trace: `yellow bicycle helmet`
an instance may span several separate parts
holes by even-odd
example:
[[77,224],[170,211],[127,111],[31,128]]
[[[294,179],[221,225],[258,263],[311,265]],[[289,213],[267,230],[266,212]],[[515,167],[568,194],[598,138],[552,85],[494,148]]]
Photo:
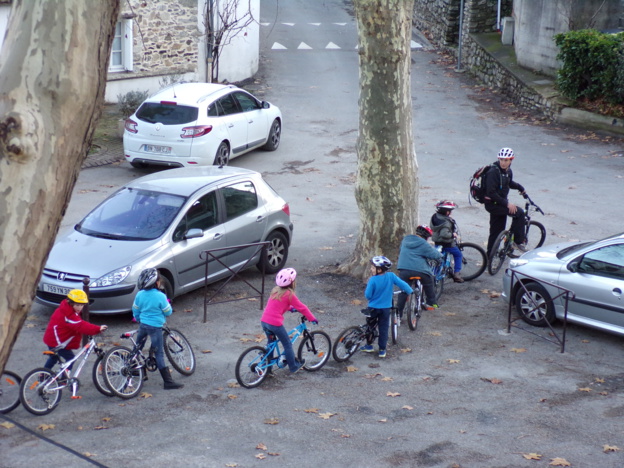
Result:
[[87,304],[88,302],[88,298],[86,293],[82,290],[78,289],[73,289],[75,290],[72,290],[68,293],[67,298],[71,301],[75,303],[83,304]]

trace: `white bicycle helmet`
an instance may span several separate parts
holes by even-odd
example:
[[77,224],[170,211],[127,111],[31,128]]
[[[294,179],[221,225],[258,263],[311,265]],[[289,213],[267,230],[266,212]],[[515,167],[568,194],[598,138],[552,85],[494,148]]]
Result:
[[375,256],[370,260],[371,264],[378,268],[380,268],[385,271],[389,270],[392,265],[392,263],[387,257],[383,256]]
[[498,153],[498,159],[513,159],[514,157],[514,153],[512,149],[510,148],[502,148]]
[[442,211],[451,210],[455,209],[457,206],[453,201],[447,200],[442,200],[435,205],[435,207],[438,212]]

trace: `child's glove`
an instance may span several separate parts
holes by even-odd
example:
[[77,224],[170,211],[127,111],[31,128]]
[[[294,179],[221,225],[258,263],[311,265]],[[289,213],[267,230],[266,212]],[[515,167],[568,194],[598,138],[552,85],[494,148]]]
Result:
[[315,320],[311,322],[313,323],[311,324],[318,325],[318,320]]

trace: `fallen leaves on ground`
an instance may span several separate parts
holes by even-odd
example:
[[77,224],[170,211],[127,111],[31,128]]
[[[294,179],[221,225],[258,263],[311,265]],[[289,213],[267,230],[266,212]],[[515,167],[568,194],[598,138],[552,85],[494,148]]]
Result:
[[8,429],[15,427],[15,425],[14,424],[7,421],[0,423],[0,426],[4,427]]
[[616,446],[604,445],[603,447],[603,450],[605,453],[609,452],[613,452],[621,450]]
[[460,363],[460,360],[456,359],[447,359],[447,361],[448,363],[453,364]]
[[310,408],[308,409],[304,409],[304,412],[307,413],[314,413],[318,414],[319,410],[318,408]]
[[238,388],[241,386],[236,382],[229,382],[228,385],[229,388]]
[[380,380],[383,381],[393,381],[393,378],[389,377],[385,376],[387,377],[384,377]]
[[38,426],[37,429],[44,431],[52,429],[56,428],[54,424],[47,424],[43,423]]
[[411,353],[412,351],[412,349],[410,348],[403,348],[399,350],[402,352],[400,353]]
[[533,453],[523,453],[522,455],[525,459],[530,460],[541,460],[542,456],[541,454]]
[[328,412],[324,413],[320,413],[318,416],[319,418],[324,419],[326,420],[331,418],[333,416],[337,414],[335,413]]
[[557,457],[550,460],[552,461],[548,464],[551,466],[571,466],[570,462],[569,462],[563,458]]
[[399,392],[390,392],[390,391],[386,393],[386,396],[391,397],[397,397],[401,395]]
[[94,430],[103,430],[108,429],[108,426],[101,425],[100,426],[96,426],[95,425]]
[[83,455],[90,458],[96,456],[95,454],[88,452],[84,452]]
[[501,384],[502,382],[502,380],[495,378],[481,378],[482,381],[491,382],[489,383],[496,384]]
[[147,392],[142,392],[139,396],[139,398],[144,398],[144,399],[152,397],[153,395]]
[[264,420],[264,424],[271,425],[275,425],[279,424],[279,422],[278,418],[269,418]]
[[228,394],[227,397],[228,399],[233,400],[237,398],[238,398],[238,396],[233,394]]
[[523,353],[527,351],[525,348],[513,348],[509,351],[513,352],[518,353]]
[[372,374],[365,374],[364,378],[373,379],[377,377],[383,375],[380,373],[374,373]]
[[583,387],[585,388],[579,388],[578,391],[585,392],[591,392],[592,390],[592,389],[588,387]]
[[360,305],[362,304],[362,300],[358,299],[353,299],[351,302],[351,304],[356,305]]
[[212,353],[212,350],[202,350],[201,353],[205,354]]
[[266,445],[262,443],[259,443],[256,447],[256,449],[267,451],[268,449]]
[[427,332],[428,335],[435,336],[440,336],[442,335],[441,332],[435,331],[430,331],[432,332]]
[[357,368],[353,366],[347,366],[346,369],[347,372],[354,372],[358,371],[358,368]]
[[401,408],[404,409],[408,410],[412,410],[414,409],[413,407],[408,405],[405,405]]

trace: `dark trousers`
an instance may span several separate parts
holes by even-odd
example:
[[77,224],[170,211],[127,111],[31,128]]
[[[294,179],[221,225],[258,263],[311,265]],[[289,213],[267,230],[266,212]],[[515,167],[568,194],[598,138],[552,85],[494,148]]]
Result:
[[[75,356],[72,350],[64,349],[64,348],[57,351],[57,355],[51,355],[47,360],[44,367],[48,369],[52,369],[59,361],[58,356],[61,356],[65,361],[65,362],[69,361],[75,357]],[[48,348],[51,350],[54,348],[50,347]],[[71,366],[68,368],[71,369]]]
[[[431,305],[435,304],[435,292],[434,283],[432,275],[424,272],[420,272],[412,270],[400,269],[402,270],[398,270],[399,274],[399,278],[411,285],[410,277],[418,276],[423,287],[425,294],[427,304]],[[397,308],[401,316],[403,312],[408,295],[402,292],[398,295],[397,302]]]
[[524,242],[525,220],[525,213],[523,209],[518,207],[516,213],[512,215],[509,213],[509,209],[505,206],[494,204],[484,204],[485,208],[490,214],[490,229],[487,247],[487,254],[489,255],[496,239],[499,234],[506,229],[507,216],[511,217],[512,221],[510,229],[513,234],[515,243],[520,244]]

